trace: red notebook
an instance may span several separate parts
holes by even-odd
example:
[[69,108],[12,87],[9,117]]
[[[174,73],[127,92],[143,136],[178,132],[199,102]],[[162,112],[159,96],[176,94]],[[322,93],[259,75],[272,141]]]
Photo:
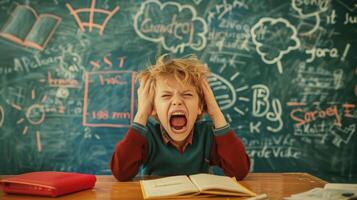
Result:
[[10,193],[25,194],[45,196],[50,196],[54,197],[70,193],[92,188],[94,187],[96,180],[96,176],[89,174],[73,173],[65,172],[44,171],[40,172],[34,172],[17,175],[8,178],[0,179],[0,185],[5,193]]

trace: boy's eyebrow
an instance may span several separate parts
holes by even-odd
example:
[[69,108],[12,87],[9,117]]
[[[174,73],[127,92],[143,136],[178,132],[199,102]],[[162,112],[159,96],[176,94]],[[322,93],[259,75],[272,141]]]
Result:
[[172,93],[172,92],[168,90],[163,90],[165,91],[161,91],[161,93]]

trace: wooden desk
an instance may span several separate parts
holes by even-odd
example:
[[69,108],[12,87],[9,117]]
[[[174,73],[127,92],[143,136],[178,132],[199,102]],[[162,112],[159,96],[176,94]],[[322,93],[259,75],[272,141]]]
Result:
[[[292,194],[306,191],[315,187],[323,187],[327,182],[306,173],[250,173],[244,180],[239,182],[258,194],[262,193],[266,193],[270,200],[280,200],[284,197],[290,196]],[[119,182],[112,176],[97,176],[97,181],[95,186],[92,190],[88,190],[67,195],[57,198],[47,198],[30,196],[5,194],[0,191],[0,199],[7,200],[31,200],[38,199],[45,200],[49,199],[54,200],[67,200],[71,199],[82,200],[94,200],[119,199],[132,200],[142,199],[141,189],[138,181],[126,182]],[[218,198],[208,198],[211,199],[240,199],[238,198],[216,197]],[[203,198],[194,198],[198,200]]]

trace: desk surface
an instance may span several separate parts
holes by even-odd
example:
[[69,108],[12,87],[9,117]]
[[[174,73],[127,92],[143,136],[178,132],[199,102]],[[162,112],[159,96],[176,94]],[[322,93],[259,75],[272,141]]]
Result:
[[[315,187],[323,187],[326,183],[325,181],[306,173],[250,173],[245,179],[239,182],[258,194],[263,193],[267,194],[270,200],[279,200],[292,194],[306,191]],[[0,190],[0,199],[7,200],[31,200],[38,199],[45,200],[49,199],[54,200],[64,200],[74,199],[78,200],[115,199],[123,199],[127,200],[134,199],[142,199],[141,189],[138,181],[126,182],[119,182],[112,176],[97,176],[97,181],[95,186],[92,190],[88,190],[67,195],[57,198],[40,198],[32,196],[3,194]],[[240,199],[238,198],[228,198],[226,197],[222,198],[208,198],[210,199]],[[203,198],[194,198],[198,200]]]

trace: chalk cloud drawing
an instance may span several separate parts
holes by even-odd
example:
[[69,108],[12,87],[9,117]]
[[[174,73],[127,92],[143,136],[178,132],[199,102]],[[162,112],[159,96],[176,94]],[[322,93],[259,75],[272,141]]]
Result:
[[[82,8],[74,10],[70,4],[66,4],[67,7],[75,19],[82,33],[86,30],[83,28],[87,27],[89,28],[89,32],[92,32],[93,28],[97,28],[99,31],[99,35],[103,35],[104,30],[108,22],[111,18],[120,8],[121,7],[117,6],[111,11],[105,10],[106,9],[95,8],[96,2],[96,0],[92,0],[91,3],[91,7],[89,8]],[[98,24],[94,23],[94,17],[96,13],[105,14],[107,15],[102,24]],[[89,18],[87,22],[82,22],[78,14],[82,14],[80,13],[89,13]]]
[[315,32],[318,28],[321,20],[319,14],[326,11],[327,10],[331,0],[308,1],[294,0],[292,0],[291,5],[293,9],[297,11],[302,18],[306,18],[315,17],[315,23],[314,27],[310,30],[304,33],[298,33],[301,35],[309,35]]
[[256,46],[256,51],[260,54],[263,61],[268,64],[277,64],[279,73],[283,73],[283,67],[281,63],[281,60],[283,56],[293,50],[300,48],[300,41],[297,36],[297,32],[295,26],[291,25],[289,21],[283,18],[274,18],[264,17],[259,20],[251,29],[251,33],[253,41]]
[[166,50],[176,53],[177,52],[183,52],[186,46],[198,51],[203,49],[206,45],[206,34],[208,30],[207,25],[203,18],[197,16],[196,10],[191,5],[184,5],[174,2],[166,2],[162,4],[156,0],[150,0],[144,2],[134,18],[134,28],[137,34],[143,39],[154,42],[161,43]]
[[11,16],[4,26],[0,32],[0,36],[23,46],[30,47],[41,51],[44,50],[56,29],[61,21],[60,17],[50,14],[42,14],[38,15],[35,10],[31,7],[26,5],[18,5],[15,9],[11,14]]

